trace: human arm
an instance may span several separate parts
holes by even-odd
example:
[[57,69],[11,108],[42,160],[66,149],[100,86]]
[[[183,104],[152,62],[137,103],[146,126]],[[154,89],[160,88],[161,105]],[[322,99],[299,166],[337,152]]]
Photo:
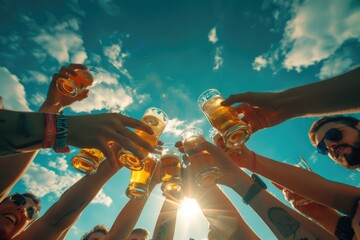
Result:
[[[149,197],[146,197],[142,199],[130,199],[127,204],[123,207],[109,231],[103,240],[115,240],[113,239],[120,240],[127,239],[130,235],[141,214],[142,211]],[[156,164],[158,165],[155,167],[153,175],[149,185],[149,196],[155,187],[160,181],[160,164]]]
[[[0,201],[4,199],[8,195],[12,188],[21,178],[25,173],[34,159],[38,152],[37,150],[24,153],[5,156],[0,156]],[[44,112],[56,114],[60,113],[64,108],[70,105],[87,97],[88,91],[85,91],[77,96],[73,98],[64,96],[60,94],[56,87],[56,82],[58,78],[63,77],[69,77],[65,73],[72,75],[76,74],[75,69],[86,69],[86,67],[82,65],[78,64],[70,64],[69,67],[63,66],[60,71],[53,76],[49,86],[47,97],[41,106],[38,112]],[[1,98],[0,109],[2,109],[2,100]]]
[[[244,145],[242,145],[241,154],[237,156],[238,160],[234,162],[241,163],[240,167],[244,167],[261,175],[276,183],[280,184],[283,187],[289,189],[306,198],[312,200],[341,212],[347,215],[350,215],[352,206],[353,206],[354,202],[360,195],[360,189],[352,186],[328,180],[314,173],[298,167],[276,161],[252,152]],[[297,180],[301,178],[301,182]]]
[[265,128],[271,127],[292,118],[307,116],[321,116],[330,114],[349,113],[360,112],[360,96],[359,92],[360,86],[360,66],[350,71],[340,75],[328,79],[278,92],[250,92],[232,95],[221,104],[226,105],[232,105],[238,103],[242,103],[235,107],[239,113],[245,114],[243,120],[251,125],[253,132]]
[[[261,184],[256,184],[254,180],[239,168],[230,157],[228,157],[224,151],[208,142],[203,142],[197,147],[198,151],[208,151],[214,158],[215,163],[221,170],[223,174],[223,177],[219,179],[219,183],[226,185],[232,189],[243,198],[248,198],[247,202],[252,209],[259,215],[267,226],[268,226],[278,239],[299,239],[303,238],[314,239],[335,239],[334,236],[320,226],[309,219],[290,208],[284,204],[263,188]],[[247,197],[250,189],[258,189],[257,194],[252,194],[252,197]]]
[[154,240],[162,240],[173,239],[175,230],[177,212],[180,204],[177,198],[171,197],[165,197],[164,201],[157,220],[153,233],[152,238]]
[[16,240],[23,239],[37,239],[38,236],[42,236],[45,239],[58,239],[67,229],[73,225],[81,213],[97,194],[102,187],[117,171],[111,167],[108,161],[103,161],[94,175],[86,175],[67,190],[55,204],[51,206],[47,212],[40,218],[36,221],[25,231],[16,238]]

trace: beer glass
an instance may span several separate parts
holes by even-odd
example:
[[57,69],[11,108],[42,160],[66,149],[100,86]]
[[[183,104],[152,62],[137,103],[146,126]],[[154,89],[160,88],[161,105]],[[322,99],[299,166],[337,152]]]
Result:
[[169,193],[178,192],[182,190],[181,166],[180,153],[176,147],[172,144],[164,144],[161,153],[160,161],[161,163],[161,178],[162,182],[161,189],[165,195]]
[[209,121],[212,126],[220,132],[224,139],[225,143],[228,148],[232,148],[238,145],[240,145],[248,140],[251,134],[251,129],[249,125],[248,125],[239,118],[237,112],[230,106],[223,106],[219,104],[225,99],[220,95],[220,92],[215,89],[208,89],[199,96],[198,103],[199,106]]
[[105,159],[105,155],[99,150],[95,148],[82,148],[80,152],[71,159],[71,165],[78,171],[82,173],[90,175],[95,173],[100,163]]
[[[168,118],[165,112],[159,108],[151,107],[146,110],[141,120],[143,122],[148,125],[153,129],[154,133],[153,136],[147,133],[138,129],[135,130],[135,133],[141,137],[154,147],[155,147],[161,135],[165,128],[168,121]],[[131,152],[124,149],[121,149],[118,153],[118,157],[120,162],[126,167],[134,171],[143,169],[144,164],[144,159],[139,159],[133,154]],[[148,156],[149,152],[145,149],[139,148],[139,149],[144,157]]]
[[226,147],[224,140],[220,132],[214,128],[211,128],[209,131],[209,135],[210,139],[212,139],[214,144],[222,149],[236,162],[237,160],[237,156],[241,153],[241,149],[240,145],[235,145],[234,147],[230,148]]
[[56,84],[57,87],[60,93],[66,96],[71,97],[75,97],[81,92],[87,88],[94,86],[102,82],[102,74],[99,68],[91,66],[87,70],[79,69],[74,69],[77,74],[76,76],[71,75],[70,74],[68,78],[61,78],[57,79]]
[[144,166],[141,170],[137,170],[137,171],[132,170],[130,176],[130,182],[126,190],[126,194],[129,198],[134,199],[141,199],[147,197],[149,194],[149,184],[151,180],[157,161],[154,159],[150,157],[146,157],[144,163],[145,161]]
[[189,158],[191,167],[195,173],[195,182],[198,186],[203,187],[207,187],[211,186],[215,184],[217,179],[221,177],[222,173],[218,167],[214,166],[212,157],[207,151],[201,152],[204,154],[197,154],[197,158],[190,158],[190,156],[194,154],[194,149],[200,144],[205,141],[206,141],[202,131],[200,128],[190,128],[181,133],[181,137],[183,146],[185,153]]

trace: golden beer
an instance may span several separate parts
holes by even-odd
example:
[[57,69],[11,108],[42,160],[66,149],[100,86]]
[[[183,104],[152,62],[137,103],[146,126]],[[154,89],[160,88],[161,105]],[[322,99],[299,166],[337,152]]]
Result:
[[[151,146],[155,147],[157,143],[159,138],[166,126],[168,120],[166,114],[161,110],[157,108],[149,108],[145,113],[141,120],[143,122],[148,125],[153,129],[154,133],[155,134],[151,135],[138,129],[135,130],[135,133],[148,142]],[[138,159],[134,154],[128,151],[121,149],[118,154],[119,161],[126,167],[130,169],[135,171],[140,170],[143,168],[144,163],[142,159]],[[143,148],[139,147],[141,153],[145,158],[149,152]]]
[[69,78],[61,78],[57,79],[56,84],[59,91],[62,94],[69,97],[73,97],[77,96],[80,92],[89,87],[102,81],[102,78],[101,73],[99,69],[95,67],[90,67],[86,70],[81,69],[77,69],[73,70],[78,74],[76,76],[70,75],[69,74]]
[[148,196],[149,194],[149,190],[148,190],[151,179],[156,165],[156,161],[151,158],[147,157],[145,160],[145,163],[143,169],[136,171],[131,171],[130,182],[126,190],[126,194],[129,198],[136,199],[141,199]]
[[209,89],[200,95],[198,102],[200,107],[206,116],[212,126],[220,132],[224,138],[225,143],[227,147],[231,148],[235,146],[243,143],[247,141],[251,134],[251,129],[249,125],[248,125],[239,118],[236,111],[230,106],[221,106],[220,103],[225,100],[216,89]]
[[100,163],[104,160],[105,156],[100,150],[93,148],[83,148],[80,152],[71,159],[71,165],[77,170],[85,174],[94,174],[96,171]]
[[164,193],[177,192],[181,191],[182,187],[181,172],[181,163],[180,159],[178,155],[172,154],[168,154],[162,155],[160,159],[161,163],[161,173],[162,183],[161,188]]
[[212,156],[206,151],[201,152],[201,154],[196,153],[194,150],[200,143],[206,141],[202,133],[202,130],[198,128],[189,128],[181,134],[183,146],[185,152],[189,158],[190,164],[195,175],[195,182],[198,186],[203,187],[208,187],[217,183],[215,181],[223,175],[218,167],[214,166],[214,162]]

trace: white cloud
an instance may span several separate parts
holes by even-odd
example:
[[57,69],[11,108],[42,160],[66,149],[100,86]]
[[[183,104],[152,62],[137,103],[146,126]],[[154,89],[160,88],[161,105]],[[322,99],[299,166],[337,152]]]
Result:
[[51,161],[51,160],[49,161],[48,166],[55,169],[59,171],[66,171],[68,169],[68,165],[66,160],[64,156],[60,157],[57,157],[55,161]]
[[[34,193],[39,197],[43,197],[48,194],[53,193],[56,197],[60,197],[62,193],[83,177],[81,174],[68,171],[61,171],[62,175],[58,174],[54,171],[33,162],[30,167],[24,176],[22,180],[27,190]],[[100,190],[96,197],[93,199],[92,203],[96,203],[103,204],[107,206],[110,206],[113,200],[105,194]],[[63,161],[60,165],[64,165]],[[62,166],[63,170],[66,167]],[[57,164],[54,165],[58,166]],[[49,164],[52,165],[52,163]]]
[[174,119],[169,119],[168,123],[164,131],[164,134],[171,134],[175,136],[175,137],[180,136],[181,133],[187,128],[195,127],[195,126],[204,122],[204,119],[200,119],[189,122],[183,121],[185,120],[180,120],[177,118],[172,118]]
[[216,47],[216,53],[214,57],[215,65],[213,68],[213,70],[217,71],[223,64],[222,51],[222,47]]
[[124,63],[127,57],[128,59],[129,55],[128,53],[124,53],[122,50],[121,41],[120,44],[113,44],[109,46],[105,46],[103,49],[104,54],[107,58],[108,56],[108,61],[115,67],[124,75],[129,79],[131,80],[132,78],[130,74],[126,68],[124,67]]
[[252,65],[253,69],[259,71],[263,68],[265,68],[266,67],[268,62],[267,62],[266,58],[262,57],[264,56],[259,56],[257,57],[256,57]]
[[[75,61],[82,64],[84,60],[87,59],[87,55],[83,47],[83,41],[81,37],[77,32],[79,29],[79,23],[77,19],[74,18],[67,21],[59,22],[58,24],[50,26],[46,29],[40,29],[38,34],[32,38],[39,46],[51,56],[56,59],[60,63],[67,63],[71,61]],[[34,50],[34,56],[43,56],[39,54],[39,50]]]
[[44,104],[45,99],[45,95],[44,95],[40,93],[35,93],[33,94],[32,94],[30,99],[29,100],[30,103],[36,106],[40,106],[43,102]]
[[46,75],[38,71],[30,70],[28,72],[29,76],[24,77],[23,76],[22,81],[27,83],[28,82],[36,82],[41,84],[48,83],[49,79],[50,78]]
[[327,79],[327,78],[335,76],[344,72],[348,70],[352,66],[353,62],[352,58],[347,54],[346,53],[342,55],[335,54],[337,55],[334,55],[330,58],[325,61],[324,62],[322,68],[321,66],[320,72],[318,75],[319,79]]
[[267,53],[261,55],[267,57],[268,62],[279,60],[277,54],[281,53],[284,58],[282,65],[286,69],[290,70],[294,69],[299,72],[303,69],[327,59],[339,49],[347,40],[354,39],[360,40],[360,11],[360,6],[356,1],[350,0],[336,1],[338,0],[308,0],[301,2],[293,2],[291,11],[292,17],[286,24],[284,36],[281,42]]
[[71,62],[74,63],[78,63],[83,64],[88,57],[85,51],[84,50],[80,50],[80,51],[74,53],[72,57],[71,58]]
[[13,110],[26,111],[30,111],[29,105],[28,104],[26,100],[26,95],[24,86],[20,83],[18,77],[12,74],[8,69],[4,67],[0,67],[0,78],[1,83],[0,94],[3,98],[3,102],[4,108]]
[[90,89],[90,93],[88,98],[71,106],[71,109],[76,112],[90,112],[93,110],[100,110],[104,109],[113,110],[121,110],[125,109],[134,102],[133,98],[132,93],[127,91],[122,87],[120,85],[115,87],[109,87],[102,85],[98,85]]
[[216,31],[216,27],[213,27],[210,31],[208,35],[209,42],[213,43],[213,44],[217,42],[218,40],[217,34]]
[[101,8],[108,14],[112,16],[118,15],[120,11],[120,10],[119,6],[112,2],[114,1],[110,0],[97,0],[98,3]]

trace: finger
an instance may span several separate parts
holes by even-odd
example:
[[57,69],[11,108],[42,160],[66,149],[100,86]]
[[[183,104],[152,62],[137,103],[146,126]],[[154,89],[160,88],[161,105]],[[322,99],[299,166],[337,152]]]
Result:
[[77,74],[74,70],[74,69],[64,66],[62,67],[61,68],[59,72],[63,74],[67,75],[71,74],[70,75],[76,76]]
[[226,99],[222,102],[221,101],[221,105],[225,106],[229,106],[235,103],[244,102],[248,102],[249,100],[249,93],[245,93],[241,94],[235,94],[231,95]]
[[88,70],[87,69],[87,67],[81,64],[71,63],[69,66],[69,68],[76,69]]
[[108,143],[104,143],[106,144],[103,144],[101,149],[100,149],[104,154],[109,161],[110,164],[113,168],[118,169],[120,168],[119,163],[114,152],[111,147],[110,147]]
[[136,145],[150,152],[154,153],[155,151],[154,147],[148,142],[142,138],[134,132],[124,127],[120,128],[122,129],[117,130],[118,132],[118,133],[127,138],[131,141]]
[[89,90],[87,89],[81,92],[76,96],[76,100],[79,101],[81,101],[89,96]]
[[152,128],[146,124],[141,121],[124,115],[118,114],[118,116],[121,116],[121,121],[124,126],[126,126],[137,129],[141,130],[150,134],[153,134],[154,132]]

